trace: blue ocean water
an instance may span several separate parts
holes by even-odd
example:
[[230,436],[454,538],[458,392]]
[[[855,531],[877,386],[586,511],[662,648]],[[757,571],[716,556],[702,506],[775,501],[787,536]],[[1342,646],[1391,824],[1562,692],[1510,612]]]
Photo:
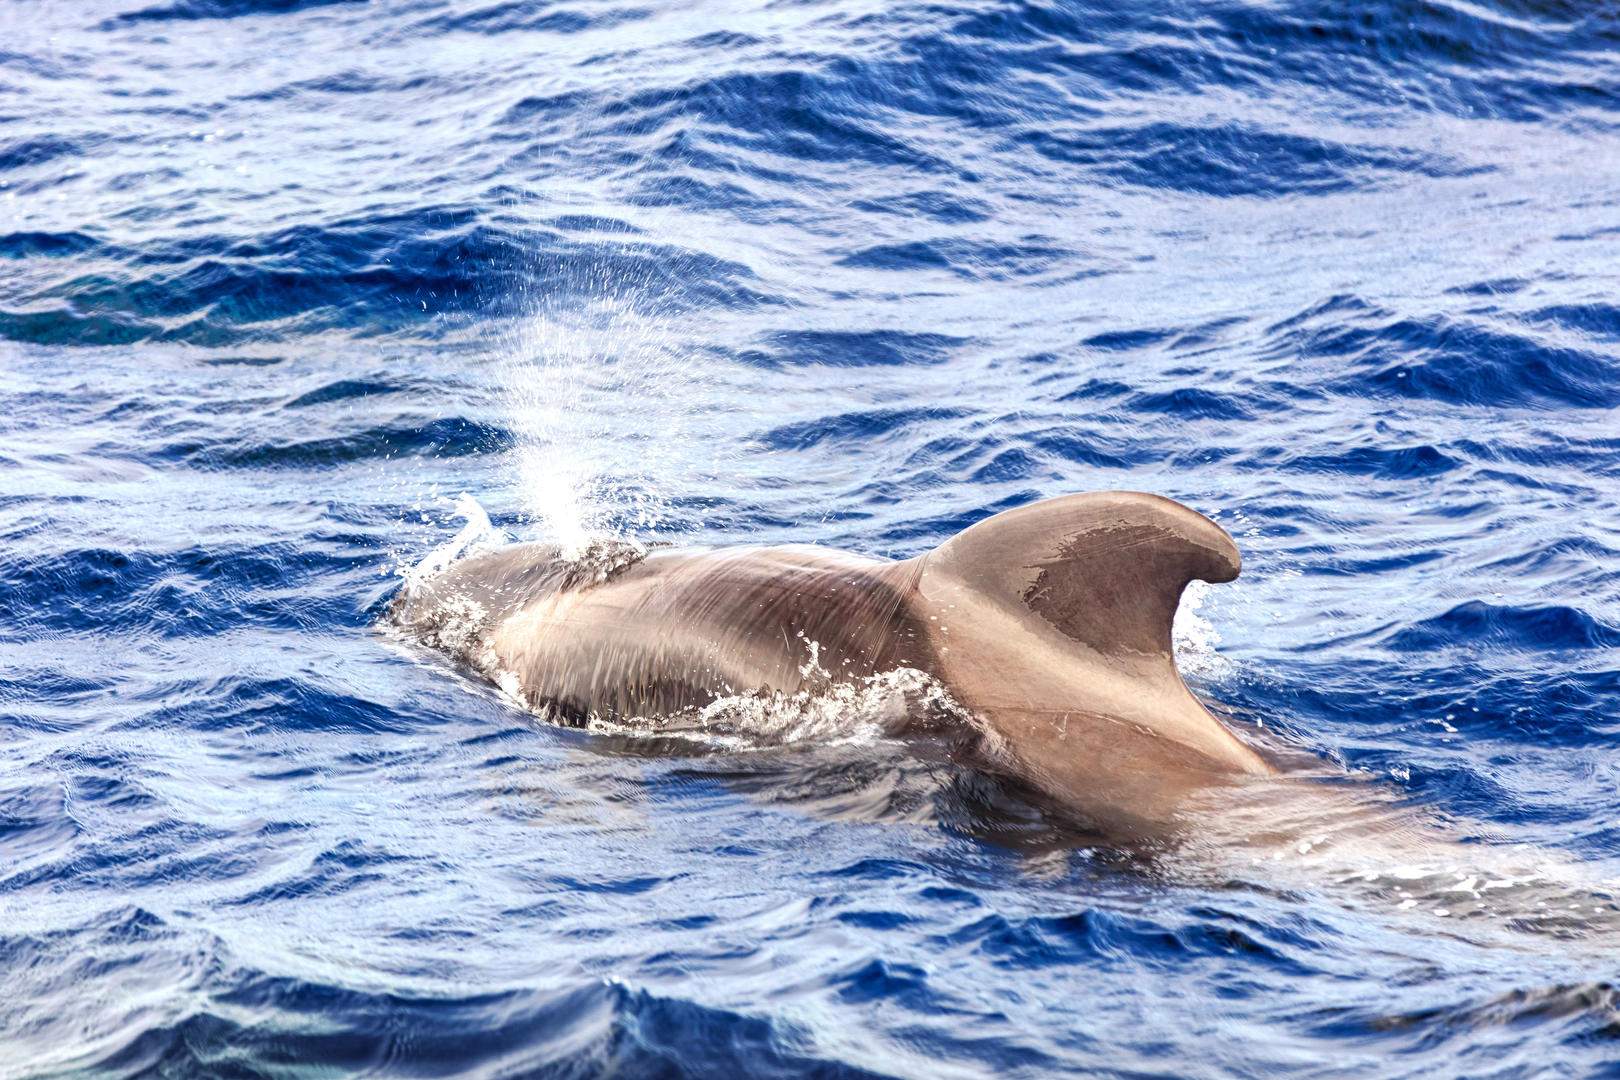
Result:
[[913,556],[995,510],[1100,487],[1159,491],[1215,516],[1243,547],[1245,574],[1187,611],[1181,666],[1237,726],[1377,785],[1471,841],[1500,834],[1612,879],[1620,847],[1620,13],[1591,0],[1214,0],[1157,4],[452,0],[11,0],[0,15],[0,1076],[829,1076],[1620,1076],[1620,930],[1579,905],[1549,932],[1506,917],[1464,922],[1320,885],[1178,876],[1065,841],[1026,806],[951,811],[973,780],[891,738],[817,737],[705,750],[547,726],[377,626],[400,570],[451,536],[466,492],[514,536],[607,530],[681,543],[814,541],[880,556]]

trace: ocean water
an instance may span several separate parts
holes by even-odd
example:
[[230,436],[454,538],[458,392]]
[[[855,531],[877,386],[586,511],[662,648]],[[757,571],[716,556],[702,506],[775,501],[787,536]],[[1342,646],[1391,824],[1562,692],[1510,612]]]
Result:
[[1248,737],[1284,746],[1457,837],[1459,881],[1510,842],[1593,880],[1620,876],[1620,12],[1597,0],[1223,0],[1120,3],[162,0],[11,1],[0,9],[0,1076],[1620,1076],[1620,923],[1589,892],[1546,886],[1462,920],[1477,893],[1359,892],[1327,874],[1194,874],[1075,840],[1041,813],[832,701],[793,724],[708,742],[553,728],[378,624],[402,571],[451,538],[478,506],[512,537],[619,535],[674,543],[817,542],[879,556],[913,556],[993,511],[1072,491],[1122,487],[1168,494],[1220,520],[1244,549],[1245,574],[1184,604],[1179,649],[1187,678]]

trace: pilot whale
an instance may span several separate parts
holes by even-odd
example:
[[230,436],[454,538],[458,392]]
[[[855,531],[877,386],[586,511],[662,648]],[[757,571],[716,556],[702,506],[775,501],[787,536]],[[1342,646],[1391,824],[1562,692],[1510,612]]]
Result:
[[737,693],[797,693],[829,680],[854,682],[901,668],[919,669],[936,679],[984,731],[995,750],[991,764],[1100,828],[1166,827],[1191,792],[1275,772],[1268,760],[1222,725],[1184,685],[1173,659],[1172,623],[1182,592],[1191,581],[1228,582],[1239,574],[1241,557],[1230,535],[1208,518],[1170,499],[1136,492],[1099,492],[1048,499],[987,517],[921,556],[892,562],[811,546],[751,547],[707,550],[603,548],[608,558],[570,559],[552,544],[519,544],[466,556],[434,576],[407,586],[391,607],[392,622],[420,639],[471,660],[531,706],[572,720],[669,716]]

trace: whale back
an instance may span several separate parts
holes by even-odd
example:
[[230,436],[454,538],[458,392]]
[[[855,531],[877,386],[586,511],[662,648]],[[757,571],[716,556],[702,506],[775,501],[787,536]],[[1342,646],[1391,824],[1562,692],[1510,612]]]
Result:
[[468,557],[402,593],[391,614],[423,642],[465,660],[535,707],[562,719],[671,717],[731,695],[812,693],[828,682],[853,682],[902,668],[917,668],[938,680],[986,736],[991,765],[1050,794],[1094,823],[1123,827],[1168,820],[1187,793],[1234,774],[1265,774],[1270,767],[1212,716],[1181,682],[1172,654],[1172,623],[1181,593],[1190,580],[1229,581],[1240,569],[1238,550],[1221,527],[1182,505],[1152,495],[1112,492],[1062,497],[1007,511],[973,525],[925,555],[897,563],[810,547],[655,550],[606,543],[582,560],[542,544],[518,545]]

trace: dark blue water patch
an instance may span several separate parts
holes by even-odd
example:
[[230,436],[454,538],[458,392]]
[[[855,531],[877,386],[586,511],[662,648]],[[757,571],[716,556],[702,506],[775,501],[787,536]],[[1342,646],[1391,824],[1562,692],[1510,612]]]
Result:
[[1133,386],[1113,380],[1091,378],[1081,385],[1066,392],[1055,400],[1060,403],[1066,403],[1088,401],[1116,401],[1122,399],[1133,392]]
[[78,156],[84,151],[81,143],[58,136],[37,136],[35,137],[11,140],[0,144],[0,171],[10,171],[45,164],[61,158]]
[[1388,648],[1403,652],[1425,652],[1454,647],[1523,650],[1541,653],[1620,648],[1620,627],[1611,626],[1579,609],[1564,605],[1502,605],[1470,600],[1396,633],[1387,641]]
[[105,31],[117,31],[133,24],[179,22],[224,19],[266,15],[289,15],[313,8],[344,4],[362,3],[366,0],[182,0],[176,3],[153,6],[119,14],[104,21],[99,28]]
[[1603,1046],[1620,1043],[1620,991],[1606,981],[1514,989],[1479,999],[1463,1000],[1411,1010],[1391,1011],[1373,1005],[1326,1007],[1310,1017],[1312,1033],[1325,1037],[1382,1044],[1394,1052],[1432,1052],[1451,1046],[1460,1064],[1477,1058],[1468,1068],[1490,1069],[1495,1053],[1482,1049],[1493,1044],[1492,1033],[1508,1029],[1552,1025],[1563,1029],[1563,1039]]
[[[10,69],[15,73],[21,73],[50,79],[67,77],[70,69],[53,57],[0,46],[0,68]],[[0,113],[0,123],[13,123],[22,117],[13,113]]]
[[1558,64],[1596,43],[1617,40],[1614,22],[1593,5],[1532,4],[1473,9],[1421,0],[1394,0],[1332,11],[1302,0],[1275,6],[1223,3],[1205,11],[1210,27],[1199,35],[1246,59],[1220,72],[1265,88],[1282,82],[1315,86],[1362,100],[1370,106],[1440,112],[1469,119],[1482,116],[1524,122],[1559,116],[1588,105],[1615,107],[1614,86],[1557,78]]
[[829,878],[842,880],[883,881],[909,879],[912,875],[927,868],[906,861],[882,858],[865,858],[826,873]]
[[918,426],[966,417],[972,414],[964,409],[921,408],[881,410],[852,413],[773,428],[761,437],[762,443],[769,448],[779,450],[804,450],[828,442],[861,441],[898,435]]
[[1345,558],[1331,546],[1323,545],[1312,548],[1296,549],[1297,555],[1311,558],[1312,564],[1309,573],[1313,575],[1338,575],[1364,580],[1376,575],[1389,575],[1446,559],[1447,552],[1437,549],[1415,549],[1394,554],[1362,558]]
[[1505,15],[1416,0],[1392,0],[1334,12],[1306,0],[1262,7],[1238,2],[1171,6],[1163,10],[1129,12],[1096,4],[1010,4],[956,23],[945,42],[963,40],[1018,70],[1037,71],[1063,79],[1071,93],[1086,102],[1155,94],[1243,90],[1270,98],[1281,85],[1350,99],[1350,115],[1390,109],[1437,111],[1470,118],[1484,114],[1528,121],[1604,100],[1603,88],[1556,78],[1557,61],[1614,32],[1598,10],[1558,11],[1536,8]]
[[578,239],[465,208],[439,207],[398,214],[369,216],[320,226],[301,225],[246,239],[217,235],[92,252],[101,255],[76,276],[62,277],[0,314],[0,334],[17,341],[122,344],[151,340],[207,345],[237,344],[342,326],[373,334],[448,317],[509,314],[526,310],[529,293],[545,294],[552,303],[596,294],[603,275],[641,283],[659,310],[709,304],[742,305],[773,300],[750,285],[754,273],[743,265],[651,242]]
[[1174,448],[1157,442],[1117,436],[1083,426],[1062,425],[1037,431],[1029,436],[1028,443],[1043,454],[1059,460],[1100,469],[1123,470],[1166,458]]
[[[317,98],[334,95],[355,95],[362,96],[418,93],[434,89],[440,82],[429,76],[418,76],[395,78],[385,75],[353,70],[312,79],[295,81],[272,89],[242,96],[239,100],[246,102],[275,102],[298,98]],[[315,107],[315,102],[305,102],[305,107]]]
[[1109,351],[1127,351],[1145,349],[1162,343],[1176,336],[1176,331],[1168,329],[1111,330],[1082,339],[1080,344],[1085,347]]
[[72,304],[62,304],[43,311],[8,311],[0,308],[0,339],[15,342],[50,343],[71,342],[81,345],[132,345],[157,336],[157,326],[120,314],[86,313]]
[[[674,164],[655,162],[639,167],[637,189],[625,198],[629,204],[644,207],[674,207],[699,206],[734,213],[741,219],[763,223],[780,218],[795,207],[791,200],[770,197],[741,182],[704,180],[686,173],[687,161]],[[805,186],[812,186],[816,181],[805,181]],[[718,166],[710,172],[721,171]]]
[[1051,236],[1029,235],[1014,243],[984,243],[962,240],[920,240],[896,244],[877,244],[840,258],[839,265],[902,272],[911,270],[944,269],[965,280],[984,280],[990,282],[1019,279],[1035,279],[1055,269],[1064,270],[1057,280],[1072,282],[1090,277],[1101,277],[1107,271],[1099,266],[1072,269],[1077,260],[1077,252],[1057,245]]
[[176,932],[156,915],[139,907],[125,907],[92,920],[88,925],[75,926],[71,932],[55,931],[34,934],[0,933],[0,963],[15,965],[17,969],[60,966],[64,954],[72,954],[71,965],[59,982],[81,984],[84,979],[106,974],[120,966],[130,966],[130,959],[146,949],[158,949],[175,940]]
[[96,249],[100,244],[94,238],[84,233],[76,232],[17,232],[0,236],[0,258],[23,259],[34,257],[63,257],[77,255]]
[[[269,678],[243,677],[224,679],[183,679],[154,687],[149,696],[184,702],[176,707],[155,709],[141,722],[193,728],[200,731],[240,733],[261,736],[277,733],[318,732],[333,734],[374,735],[413,730],[422,720],[389,704],[369,700],[307,678]],[[379,754],[373,765],[384,765],[386,756]]]
[[1123,127],[1098,127],[1075,132],[1027,131],[1017,139],[1053,161],[1080,166],[1098,176],[1112,178],[1143,187],[1169,189],[1215,197],[1317,195],[1373,186],[1380,175],[1392,178],[1414,174],[1435,177],[1467,176],[1483,170],[1415,151],[1367,146],[1354,146],[1323,139],[1230,124],[1205,128],[1164,123]]
[[1492,296],[1511,295],[1521,292],[1533,282],[1524,278],[1499,278],[1451,287],[1446,290],[1450,294],[1469,296]]
[[[863,115],[864,107],[846,111],[824,108],[824,104],[851,101],[838,81],[813,72],[788,70],[756,74],[733,74],[698,80],[683,86],[642,91],[603,106],[602,114],[608,122],[607,132],[617,136],[645,136],[678,120],[705,124],[708,143],[764,152],[776,157],[828,163],[849,162],[898,166],[924,173],[954,173],[948,163],[891,134]],[[750,163],[734,158],[732,168],[753,171]]]
[[1046,472],[1038,458],[1021,448],[1000,449],[986,462],[971,471],[969,478],[976,483],[1000,483],[1027,479]]
[[550,95],[533,95],[523,98],[509,107],[497,122],[501,125],[530,129],[536,122],[572,122],[572,118],[581,107],[589,104],[589,96],[579,91],[568,91]]
[[1236,421],[1251,419],[1256,413],[1252,407],[1253,399],[1246,396],[1218,393],[1194,387],[1183,387],[1172,391],[1139,394],[1129,399],[1127,405],[1130,409],[1192,420],[1205,419]]
[[[150,1030],[96,1064],[102,1070],[124,1074],[204,1072],[225,1077],[262,1078],[309,1066],[364,1071],[384,1062],[395,1075],[428,1077],[477,1070],[568,1080],[608,1074],[642,1076],[742,1075],[766,1078],[813,1077],[822,1080],[853,1080],[881,1075],[806,1054],[802,1037],[789,1025],[607,983],[595,983],[564,991],[514,991],[458,997],[422,997],[362,991],[242,970],[215,994],[216,1005],[169,1026]],[[269,1018],[256,1024],[235,1019],[245,1014]],[[469,1043],[467,1031],[479,1031],[479,1038]]]
[[200,361],[201,364],[213,367],[269,367],[278,365],[286,362],[286,357],[253,355],[233,355],[209,357]]
[[116,811],[123,818],[135,821],[140,813],[155,814],[163,803],[140,782],[138,769],[131,769],[130,763],[121,759],[89,759],[71,754],[58,756],[58,762],[71,771],[70,778],[63,785],[70,800],[83,806],[98,805],[105,810]]
[[60,731],[73,725],[70,709],[48,719],[42,719],[38,706],[46,702],[59,706],[93,706],[95,699],[108,693],[108,686],[102,679],[85,674],[61,670],[48,663],[31,665],[15,664],[0,674],[0,720],[20,720],[26,713],[29,729],[38,732]]
[[163,455],[204,469],[237,469],[263,467],[329,468],[361,460],[406,457],[450,457],[504,453],[513,446],[516,438],[508,428],[451,416],[414,425],[379,426],[348,434],[300,441],[288,441],[245,446],[237,439],[211,444],[182,442],[163,447]]
[[1506,407],[1570,406],[1610,409],[1620,404],[1620,363],[1602,352],[1558,345],[1457,317],[1402,318],[1354,297],[1338,296],[1269,327],[1264,356],[1320,362],[1324,370],[1343,372],[1323,384],[1340,393],[1435,400],[1452,404]]
[[[884,245],[863,249],[839,259],[841,265],[890,270],[908,270],[932,268],[956,269],[950,257],[926,241],[915,241],[902,244]],[[968,277],[972,276],[971,270],[962,268],[957,271]]]
[[1620,405],[1620,364],[1600,353],[1556,346],[1476,328],[1451,326],[1439,329],[1409,320],[1388,328],[1379,338],[1420,338],[1399,349],[1369,339],[1351,346],[1351,351],[1365,350],[1353,366],[1358,374],[1337,384],[1342,390],[1412,398],[1431,398],[1457,404],[1507,406],[1554,405],[1609,409]]
[[[747,1016],[645,992],[629,992],[615,988],[617,1011],[622,1018],[615,1035],[611,1064],[628,1075],[668,1073],[724,1073],[775,1078],[812,1077],[822,1080],[865,1080],[882,1076],[856,1065],[822,1059],[807,1051],[810,1041],[790,1023]],[[692,1047],[698,1048],[694,1059],[702,1065],[694,1069]]]
[[1508,490],[1517,489],[1542,492],[1570,498],[1577,498],[1582,494],[1579,487],[1543,477],[1538,477],[1528,472],[1502,469],[1478,468],[1473,470],[1471,475],[1478,480],[1501,484]]
[[857,1004],[895,999],[911,1008],[947,1013],[955,1010],[928,991],[926,971],[913,965],[887,962],[881,959],[872,959],[845,975],[834,977],[834,984],[840,986],[839,995],[844,1001]]
[[985,504],[970,505],[964,504],[931,515],[909,517],[905,521],[888,526],[878,534],[879,542],[897,553],[903,549],[909,557],[925,546],[934,546],[978,521],[995,513],[1034,501],[1038,489],[1025,487]]
[[332,604],[338,598],[296,595],[296,582],[308,575],[348,563],[363,564],[376,556],[350,551],[324,558],[297,553],[284,546],[272,544],[254,547],[206,545],[166,552],[90,548],[38,554],[13,552],[0,561],[0,596],[16,618],[0,635],[0,640],[21,640],[45,632],[82,632],[141,622],[177,638],[211,635],[228,625],[317,626],[346,618]]
[[[21,615],[17,629],[27,635],[45,629],[85,630],[107,621],[117,621],[116,604],[131,604],[131,597],[144,588],[151,587],[165,572],[164,560],[154,555],[102,549],[90,549],[59,554],[28,556],[9,555],[3,566],[3,585],[8,607]],[[199,557],[207,561],[213,557],[198,551]]]
[[687,47],[701,49],[719,49],[742,50],[747,48],[766,44],[767,40],[748,33],[730,30],[716,30],[694,36],[681,44]]
[[[475,1060],[484,1068],[497,1067],[519,1047],[529,1047],[528,1064],[550,1063],[544,1051],[550,1032],[591,1011],[600,992],[588,989],[538,1003],[519,993],[452,999],[418,999],[348,990],[289,978],[243,973],[223,992],[217,1011],[201,1010],[170,1024],[151,1027],[95,1064],[99,1070],[125,1075],[206,1073],[236,1080],[260,1080],[296,1067],[314,1065],[362,1072],[386,1061],[400,1075],[430,1076],[443,1069]],[[409,1014],[422,1038],[394,1027],[387,1017]],[[474,1025],[485,1034],[475,1048],[463,1046],[459,1033]],[[325,1022],[313,1031],[299,1021],[315,1016],[343,1018],[336,1026]],[[234,1019],[242,1010],[269,1018],[255,1023]]]
[[1620,309],[1613,304],[1595,303],[1551,305],[1528,312],[1524,317],[1529,322],[1545,322],[1607,341],[1620,341]]
[[402,387],[392,383],[375,380],[355,379],[344,379],[326,384],[301,394],[286,403],[285,408],[295,409],[400,392]]
[[844,331],[780,330],[765,337],[765,348],[740,353],[738,358],[753,365],[776,366],[812,364],[834,367],[888,366],[943,363],[958,349],[967,343],[968,339],[944,334],[895,330]]
[[[1120,438],[1086,426],[1063,425],[1036,429],[1017,441],[987,434],[966,434],[936,438],[917,447],[907,458],[906,466],[918,471],[906,476],[902,485],[878,483],[865,489],[869,498],[877,498],[878,491],[893,491],[895,501],[902,501],[905,489],[949,482],[951,477],[968,476],[976,483],[1000,483],[1037,480],[1060,484],[1072,464],[1094,469],[1121,470],[1171,457],[1171,450],[1145,440]],[[999,421],[989,418],[976,422],[975,429],[996,430]]]
[[1012,920],[993,914],[951,933],[946,940],[952,947],[971,946],[986,953],[996,965],[1028,971],[1089,961],[1132,966],[1144,964],[1173,971],[1200,957],[1240,956],[1246,961],[1304,976],[1314,969],[1295,955],[1299,936],[1287,948],[1266,941],[1258,924],[1243,925],[1230,919],[1196,919],[1178,927],[1094,908],[1068,914]]
[[[357,840],[345,840],[335,847],[320,853],[302,873],[285,876],[273,883],[226,901],[230,906],[248,906],[295,901],[305,897],[342,895],[390,879],[409,878],[413,872],[413,859],[391,853]],[[442,873],[444,868],[422,867],[423,873]]]
[[967,280],[1006,280],[1038,275],[1074,259],[1074,251],[1053,245],[1050,237],[1029,236],[1016,243],[982,243],[948,239],[915,241],[866,247],[840,258],[839,265],[901,272],[941,268]]
[[65,340],[83,344],[118,344],[150,339],[217,345],[332,325],[370,312],[384,327],[445,310],[465,312],[479,308],[484,285],[521,272],[517,235],[483,225],[471,212],[449,211],[364,219],[325,227],[298,226],[256,239],[240,240],[219,236],[142,247],[108,260],[91,272],[60,281],[29,300],[36,307],[53,302],[58,306],[42,311],[3,313],[0,331],[17,340]]
[[970,224],[991,220],[991,208],[981,200],[955,195],[939,190],[922,190],[878,199],[858,200],[851,204],[854,209],[912,219],[921,216],[943,224]]
[[638,21],[652,14],[649,9],[628,7],[590,13],[547,3],[535,3],[516,0],[469,11],[430,17],[413,25],[413,32],[428,34],[459,32],[499,35],[514,32],[578,33],[587,30],[600,30],[624,23]]
[[1353,320],[1380,311],[1375,305],[1357,295],[1339,292],[1335,293],[1273,323],[1267,327],[1267,334],[1278,335],[1285,331],[1292,331],[1311,326],[1315,321],[1326,322],[1336,319]]
[[563,876],[557,879],[557,883],[569,892],[614,894],[615,895],[636,895],[649,892],[669,882],[670,878],[651,876],[643,876],[627,878],[608,878],[586,879]]
[[0,788],[0,841],[12,855],[15,863],[23,863],[41,854],[70,845],[84,830],[68,811],[68,794],[61,783],[44,783]]
[[914,917],[898,911],[877,911],[846,911],[838,913],[835,917],[841,923],[857,927],[881,931],[891,930],[916,923],[920,921]]
[[585,233],[597,233],[619,235],[644,235],[647,231],[621,219],[596,215],[576,214],[568,214],[546,219],[543,223],[546,227],[568,232]]
[[1212,320],[1193,326],[1178,333],[1167,345],[1167,349],[1172,352],[1195,354],[1216,352],[1223,346],[1239,337],[1235,332],[1240,327],[1247,326],[1249,320],[1241,316],[1230,316]]
[[1595,538],[1580,536],[1556,538],[1548,543],[1536,545],[1525,551],[1505,554],[1485,564],[1482,568],[1508,577],[1573,574],[1599,567],[1620,564],[1620,550]]
[[1434,686],[1402,691],[1403,706],[1415,716],[1444,719],[1469,739],[1496,739],[1504,749],[1602,746],[1614,737],[1616,722],[1606,707],[1620,687],[1620,669],[1604,669],[1601,658],[1596,658],[1597,670],[1539,670],[1512,669],[1506,659],[1493,656],[1497,663],[1483,663],[1477,659],[1459,661],[1454,668],[1470,675],[1471,685],[1465,693],[1430,679]]

